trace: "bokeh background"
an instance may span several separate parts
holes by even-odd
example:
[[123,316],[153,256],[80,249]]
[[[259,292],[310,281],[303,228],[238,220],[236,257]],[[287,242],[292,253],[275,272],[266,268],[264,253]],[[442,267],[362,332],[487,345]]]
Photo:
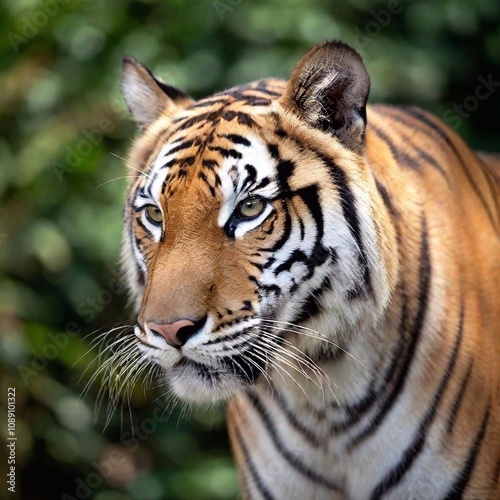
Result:
[[[316,43],[335,37],[351,43],[362,53],[372,78],[371,101],[417,104],[438,114],[477,148],[498,151],[500,96],[500,45],[500,2],[496,0],[311,0],[239,0],[165,1],[1,0],[0,5],[0,431],[1,438],[0,491],[6,492],[6,388],[16,387],[17,492],[7,498],[40,499],[226,499],[239,497],[226,434],[223,408],[185,410],[163,402],[161,389],[145,389],[141,377],[119,411],[107,422],[105,397],[101,411],[94,412],[100,379],[80,398],[95,368],[89,346],[103,328],[131,318],[126,295],[118,284],[122,201],[126,181],[123,161],[135,133],[119,92],[121,57],[130,53],[171,83],[199,98],[227,86],[265,76],[287,77],[300,56]],[[489,80],[489,92],[478,97],[477,86]]]

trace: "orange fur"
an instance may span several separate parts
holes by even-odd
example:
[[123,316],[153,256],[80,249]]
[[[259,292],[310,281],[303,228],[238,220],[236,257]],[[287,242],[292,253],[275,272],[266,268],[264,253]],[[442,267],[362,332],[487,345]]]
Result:
[[[324,60],[323,52],[310,51],[288,84],[271,79],[217,94],[193,107],[191,101],[182,99],[148,126],[131,151],[130,162],[149,176],[164,144],[188,144],[177,152],[159,201],[164,217],[163,237],[156,242],[142,225],[141,212],[132,211],[132,198],[145,179],[134,180],[129,189],[128,215],[132,231],[145,258],[145,285],[138,289],[139,325],[207,315],[214,319],[212,337],[222,336],[223,326],[247,320],[259,306],[255,282],[262,279],[266,253],[289,230],[283,201],[276,199],[272,216],[241,238],[229,238],[218,221],[223,204],[220,169],[207,168],[207,161],[221,166],[231,156],[228,135],[255,139],[278,150],[279,158],[292,161],[296,169],[287,181],[293,193],[318,184],[322,209],[333,212],[351,199],[331,179],[332,167],[350,189],[358,212],[359,231],[367,244],[368,265],[373,292],[368,307],[361,298],[352,298],[353,314],[337,317],[332,303],[302,324],[321,332],[360,358],[368,371],[338,350],[325,356],[320,342],[312,344],[289,327],[283,334],[290,363],[298,363],[292,356],[296,351],[311,359],[336,385],[335,400],[321,406],[324,389],[310,382],[318,373],[310,366],[296,373],[284,364],[299,387],[283,384],[278,370],[268,366],[267,376],[256,382],[251,396],[241,391],[229,404],[229,432],[246,497],[307,495],[311,498],[377,498],[383,492],[391,498],[407,498],[439,491],[455,480],[467,498],[500,498],[500,227],[500,161],[491,155],[473,152],[455,133],[434,117],[416,108],[368,106],[367,129],[359,143],[360,124],[331,138],[312,124],[323,111],[291,104],[297,96],[291,90],[313,63]],[[360,418],[351,402],[369,386],[369,373],[380,395]],[[411,447],[406,450],[417,468],[407,470],[396,442],[406,442],[399,432],[416,436],[417,457]],[[308,225],[314,225],[305,199],[290,200],[293,221],[300,213]],[[362,433],[364,418],[377,423],[377,430]],[[283,464],[270,473],[273,456],[283,454]],[[371,496],[357,482],[374,480]],[[389,471],[394,464],[393,474],[378,470],[384,460]],[[393,419],[400,425],[389,432],[388,420]],[[279,427],[271,433],[266,416]],[[342,53],[340,60],[350,65],[349,53]],[[300,446],[281,450],[296,439]],[[305,473],[301,460],[315,472]],[[346,407],[346,423],[338,408]],[[396,485],[391,476],[402,474]],[[387,415],[378,406],[389,405]],[[334,166],[326,169],[325,157]],[[440,470],[447,470],[439,484]],[[378,411],[384,423],[375,421]]]

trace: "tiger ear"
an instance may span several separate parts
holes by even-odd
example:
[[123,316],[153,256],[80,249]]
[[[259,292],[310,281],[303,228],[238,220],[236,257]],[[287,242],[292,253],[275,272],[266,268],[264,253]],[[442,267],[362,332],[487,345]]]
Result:
[[311,126],[332,133],[346,146],[356,152],[362,152],[364,143],[364,132],[366,125],[366,104],[370,88],[370,78],[359,54],[347,44],[337,41],[329,41],[316,46],[303,56],[292,73],[281,102],[284,107],[298,115]]
[[194,102],[189,96],[180,90],[163,82],[161,79],[154,77],[150,70],[140,63],[133,57],[124,57],[122,64],[122,93],[129,109],[134,119],[141,128],[145,128],[160,117],[163,114],[168,116],[179,110],[187,107]]

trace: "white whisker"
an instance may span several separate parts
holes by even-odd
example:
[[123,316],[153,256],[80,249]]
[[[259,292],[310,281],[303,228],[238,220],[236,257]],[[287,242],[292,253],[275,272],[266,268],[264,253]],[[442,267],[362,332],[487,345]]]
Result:
[[[366,365],[353,355],[346,350],[346,349],[334,342],[325,335],[315,330],[291,323],[288,322],[276,321],[266,319],[261,321],[263,324],[268,323],[273,328],[278,329],[285,332],[294,333],[318,340],[326,342],[345,353],[362,366],[367,369],[369,368]],[[278,327],[274,324],[280,324],[289,325],[294,328],[288,328]],[[303,333],[305,331],[311,333]],[[304,331],[298,331],[303,329]]]

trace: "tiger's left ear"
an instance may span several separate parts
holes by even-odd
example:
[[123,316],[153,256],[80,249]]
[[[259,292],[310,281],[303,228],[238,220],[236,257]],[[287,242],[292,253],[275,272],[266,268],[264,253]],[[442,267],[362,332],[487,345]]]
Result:
[[122,92],[128,107],[135,121],[141,128],[145,128],[153,122],[157,120],[162,114],[167,116],[172,115],[177,111],[185,108],[194,103],[192,99],[182,91],[166,83],[153,75],[149,69],[132,57],[124,57],[122,65]]
[[332,133],[347,147],[358,153],[363,152],[364,142],[364,132],[366,125],[366,104],[370,88],[370,78],[359,54],[347,44],[337,41],[331,41],[316,46],[302,57],[291,76],[281,102],[282,106],[298,115],[311,126]]

